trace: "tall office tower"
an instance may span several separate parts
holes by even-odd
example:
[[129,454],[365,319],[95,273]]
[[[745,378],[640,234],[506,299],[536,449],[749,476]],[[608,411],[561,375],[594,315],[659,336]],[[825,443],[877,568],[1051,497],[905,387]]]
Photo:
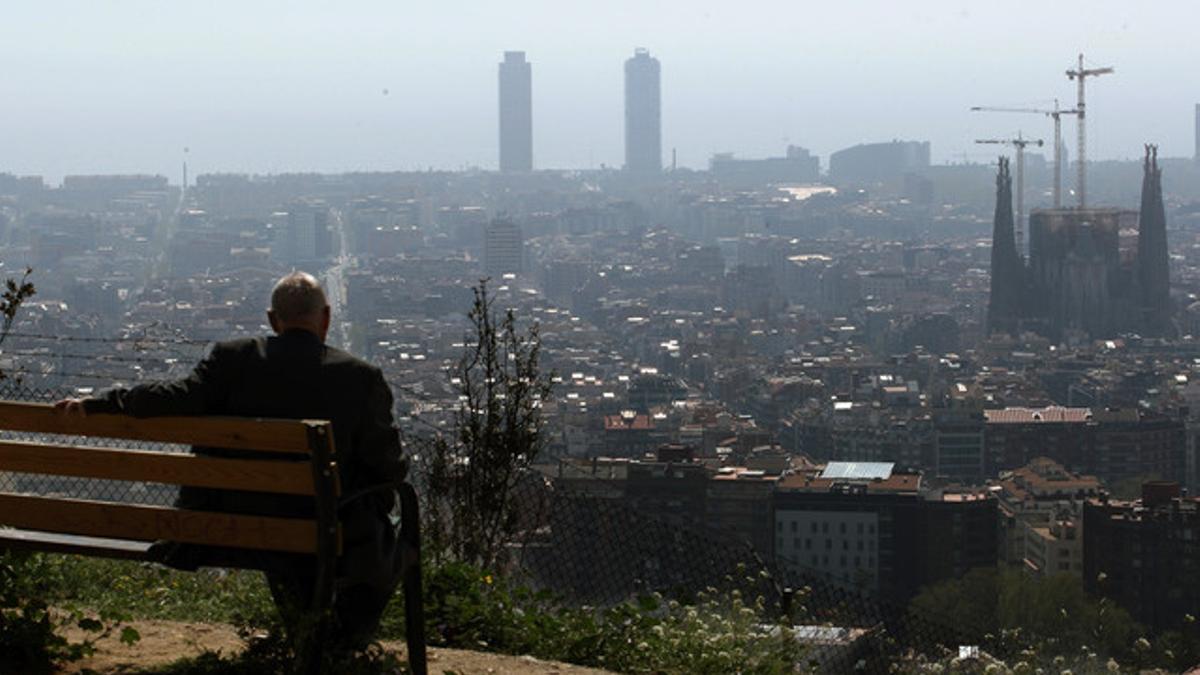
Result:
[[997,191],[991,255],[991,274],[988,313],[988,332],[1007,332],[1015,334],[1018,322],[1021,316],[1024,275],[1023,263],[1015,244],[1011,176],[1006,158],[1000,158],[997,179]]
[[531,64],[525,60],[525,53],[520,51],[505,51],[504,61],[499,64],[499,116],[500,170],[504,172],[529,172],[533,169],[532,153]]
[[507,218],[496,218],[489,223],[485,231],[484,262],[485,271],[489,276],[498,277],[507,273],[520,274],[523,270],[523,239],[520,227]]
[[1152,335],[1162,335],[1170,332],[1169,267],[1165,212],[1162,195],[1161,170],[1157,163],[1157,145],[1146,145],[1140,213],[1136,273],[1141,306],[1144,313],[1144,330]]
[[632,173],[646,175],[659,173],[662,169],[661,112],[660,64],[646,49],[638,48],[633,57],[625,61],[625,169]]

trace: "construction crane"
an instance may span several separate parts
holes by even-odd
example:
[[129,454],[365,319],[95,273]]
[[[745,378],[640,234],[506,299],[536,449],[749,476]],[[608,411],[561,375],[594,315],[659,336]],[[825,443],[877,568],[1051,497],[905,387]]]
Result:
[[1046,115],[1052,118],[1054,123],[1054,165],[1053,204],[1056,209],[1062,207],[1062,151],[1061,116],[1077,114],[1078,110],[1063,110],[1059,108],[1059,101],[1055,98],[1053,110],[1027,108],[974,106],[970,111],[985,112],[1008,112]]
[[976,139],[975,144],[997,144],[1015,146],[1017,161],[1016,180],[1017,184],[1016,193],[1016,226],[1015,231],[1016,247],[1019,255],[1025,257],[1024,238],[1024,151],[1026,146],[1033,145],[1040,147],[1044,142],[1040,139],[1025,139],[1019,132],[1016,139]]
[[1078,168],[1077,187],[1080,210],[1086,207],[1086,142],[1085,105],[1085,82],[1086,78],[1115,72],[1112,67],[1104,67],[1088,69],[1084,69],[1084,57],[1081,52],[1078,57],[1078,69],[1071,69],[1066,71],[1067,77],[1071,80],[1077,81],[1077,103],[1076,108],[1078,132],[1078,142],[1077,154]]

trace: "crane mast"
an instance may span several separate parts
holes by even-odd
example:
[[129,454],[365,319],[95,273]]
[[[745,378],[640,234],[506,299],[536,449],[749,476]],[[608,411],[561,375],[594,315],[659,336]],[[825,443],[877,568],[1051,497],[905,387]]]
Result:
[[1022,108],[974,106],[970,111],[995,112],[1007,112],[1037,114],[1042,114],[1052,118],[1054,123],[1054,171],[1053,200],[1054,208],[1062,208],[1062,151],[1061,116],[1077,114],[1079,110],[1066,110],[1060,109],[1056,98],[1053,110]]
[[1078,168],[1077,184],[1079,209],[1086,208],[1086,155],[1085,82],[1086,78],[1113,73],[1114,69],[1110,67],[1105,67],[1089,69],[1084,69],[1084,57],[1081,52],[1078,57],[1078,69],[1067,70],[1066,74],[1069,79],[1077,81],[1077,128],[1078,136],[1077,140]]

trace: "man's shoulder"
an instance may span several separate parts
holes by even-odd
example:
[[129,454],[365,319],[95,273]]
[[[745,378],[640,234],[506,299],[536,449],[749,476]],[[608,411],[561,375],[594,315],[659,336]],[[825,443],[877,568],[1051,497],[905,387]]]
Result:
[[241,354],[256,352],[262,353],[265,338],[257,337],[251,337],[247,338],[239,338],[215,342],[211,350],[214,355]]
[[325,355],[323,361],[326,366],[333,366],[355,371],[370,372],[380,371],[378,367],[368,362],[363,359],[337,347],[330,346],[326,346],[325,351]]

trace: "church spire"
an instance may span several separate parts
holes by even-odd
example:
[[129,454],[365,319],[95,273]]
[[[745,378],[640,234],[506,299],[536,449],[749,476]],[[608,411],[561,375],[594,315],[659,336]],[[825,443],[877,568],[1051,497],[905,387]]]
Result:
[[1148,334],[1161,336],[1171,333],[1170,315],[1168,250],[1166,236],[1166,221],[1162,195],[1161,170],[1157,162],[1157,146],[1148,143],[1145,147],[1144,170],[1139,221],[1138,250],[1136,270],[1137,294],[1144,313],[1144,329]]
[[991,258],[991,282],[989,298],[988,319],[988,332],[1015,332],[1020,315],[1024,272],[1024,265],[1015,244],[1012,202],[1012,182],[1008,159],[1001,156],[998,163],[996,204],[993,227]]

